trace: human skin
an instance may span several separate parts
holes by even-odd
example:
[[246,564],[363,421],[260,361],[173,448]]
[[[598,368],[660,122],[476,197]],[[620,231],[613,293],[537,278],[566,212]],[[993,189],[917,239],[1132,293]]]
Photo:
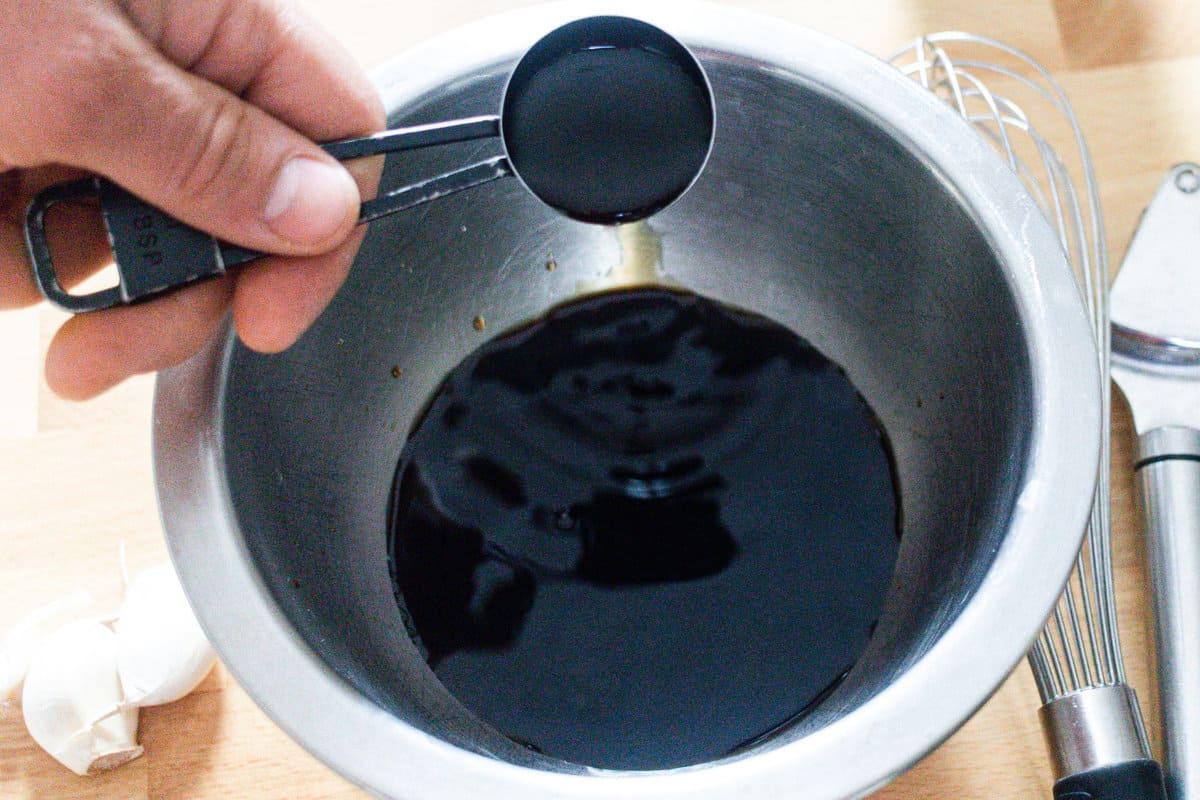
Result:
[[[378,158],[340,165],[313,143],[368,134],[383,128],[385,117],[379,96],[354,60],[293,4],[275,0],[0,0],[0,207],[0,309],[23,307],[40,301],[23,240],[24,212],[34,194],[48,184],[88,173],[101,174],[181,220],[229,242],[275,254],[215,279],[142,303],[72,317],[58,330],[49,346],[44,376],[55,393],[70,399],[89,399],[131,376],[178,364],[201,347],[230,312],[241,342],[264,353],[286,350],[316,318],[344,281],[363,231],[355,226],[360,200],[374,193],[382,164]],[[55,220],[56,266],[64,286],[72,287],[111,261],[111,252],[93,211],[67,208]]]

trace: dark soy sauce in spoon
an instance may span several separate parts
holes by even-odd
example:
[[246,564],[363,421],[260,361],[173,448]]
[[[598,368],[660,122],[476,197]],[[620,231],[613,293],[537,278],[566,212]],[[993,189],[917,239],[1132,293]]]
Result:
[[891,580],[899,545],[898,504],[888,442],[873,413],[840,368],[791,331],[763,318],[680,291],[637,290],[599,295],[559,307],[542,319],[484,345],[448,376],[406,442],[397,470],[390,514],[391,568],[405,621],[439,679],[469,709],[510,737],[550,756],[601,768],[640,770],[671,768],[719,758],[803,715],[835,688],[866,647]]
[[608,224],[645,218],[669,205],[687,189],[703,169],[713,142],[714,116],[712,94],[705,75],[692,54],[674,38],[647,23],[620,17],[593,17],[563,26],[545,37],[517,65],[506,88],[502,114],[502,134],[509,159],[518,177],[543,201],[573,217],[588,222]]

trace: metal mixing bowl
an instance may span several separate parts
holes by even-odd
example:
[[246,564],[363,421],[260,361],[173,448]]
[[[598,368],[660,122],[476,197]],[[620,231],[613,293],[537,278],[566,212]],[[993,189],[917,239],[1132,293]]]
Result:
[[[774,21],[714,6],[643,2],[538,6],[438,37],[377,74],[394,125],[494,112],[510,65],[536,37],[570,18],[599,11],[639,16],[676,34],[697,52],[712,81],[719,118],[709,167],[689,193],[639,231],[586,226],[558,216],[513,182],[497,182],[374,224],[344,290],[308,334],[282,356],[252,354],[228,335],[185,365],[161,375],[155,407],[157,480],[169,545],[200,618],[235,676],[278,723],[335,770],[382,796],[411,798],[836,798],[865,794],[931,751],[980,705],[1021,658],[1059,593],[1082,535],[1099,455],[1099,387],[1084,308],[1055,235],[1014,176],[965,123],[890,67],[841,43]],[[622,284],[668,282],[768,316],[797,331],[845,368],[881,418],[894,446],[903,504],[903,540],[887,607],[866,652],[836,693],[800,725],[737,756],[676,771],[608,774],[540,756],[512,743],[466,712],[438,682],[406,635],[395,604],[386,563],[386,501],[405,433],[445,374],[482,341],[583,292]],[[490,151],[486,144],[397,157],[384,182],[400,182]]]

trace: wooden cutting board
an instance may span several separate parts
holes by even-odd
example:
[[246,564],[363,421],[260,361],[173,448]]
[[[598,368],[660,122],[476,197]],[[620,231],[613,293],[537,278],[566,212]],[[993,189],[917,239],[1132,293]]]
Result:
[[[988,35],[1025,49],[1053,71],[1071,97],[1092,149],[1104,201],[1114,272],[1140,214],[1168,166],[1181,160],[1200,160],[1200,9],[1194,0],[854,0],[742,0],[731,4],[809,25],[885,57],[917,35],[952,28]],[[151,377],[137,378],[89,404],[68,404],[50,395],[39,378],[41,357],[63,314],[43,307],[0,315],[0,632],[32,607],[82,586],[93,591],[105,607],[115,607],[120,596],[119,549],[123,544],[131,571],[165,560],[149,458]],[[176,704],[142,712],[143,758],[101,778],[77,779],[40,751],[26,733],[18,714],[0,715],[0,797],[195,800],[226,798],[362,798],[366,796],[301,750],[259,711],[220,666],[193,695]],[[874,797],[950,800],[1048,797],[1052,779],[1036,718],[1037,695],[1023,663],[990,702],[948,742]],[[424,4],[360,0],[304,0],[311,12],[369,68],[423,38],[483,15],[531,3],[479,0]],[[1154,729],[1149,616],[1130,461],[1132,433],[1127,409],[1118,394],[1114,414],[1113,513],[1122,628],[1130,674]],[[13,35],[0,19],[0,35]]]

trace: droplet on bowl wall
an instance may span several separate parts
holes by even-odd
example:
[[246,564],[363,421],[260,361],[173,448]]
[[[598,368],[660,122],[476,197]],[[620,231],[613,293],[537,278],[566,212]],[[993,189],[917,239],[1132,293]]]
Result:
[[486,322],[483,316],[476,316],[472,323],[474,330],[479,331],[484,330],[486,326]]
[[554,257],[550,257],[546,262],[545,267],[547,272],[554,272],[557,268],[557,262]]
[[397,378],[401,377],[402,373],[402,368],[398,365],[393,365],[390,371],[393,378]]

